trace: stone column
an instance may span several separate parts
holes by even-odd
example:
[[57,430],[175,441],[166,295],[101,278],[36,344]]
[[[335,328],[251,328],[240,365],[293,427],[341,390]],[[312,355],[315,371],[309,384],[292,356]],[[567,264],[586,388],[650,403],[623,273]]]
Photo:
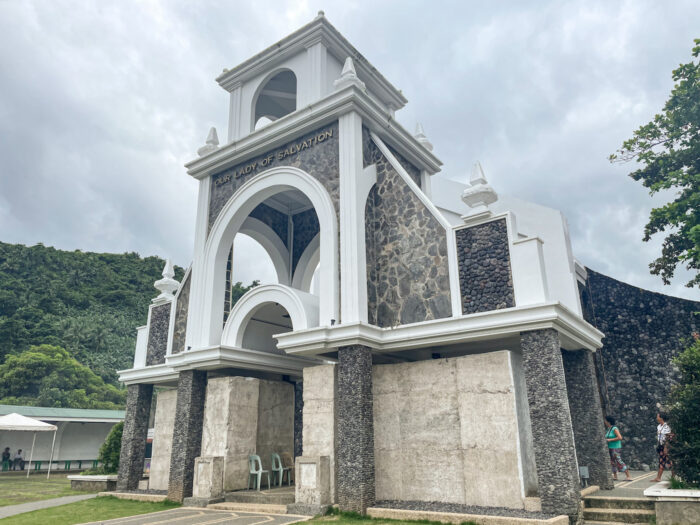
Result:
[[608,451],[604,435],[605,430],[594,361],[592,352],[586,350],[562,352],[571,418],[573,425],[578,464],[589,468],[589,482],[598,486],[602,489],[613,489],[613,484]]
[[356,345],[338,348],[336,415],[336,456],[337,480],[336,487],[337,501],[341,510],[358,512],[364,514],[367,508],[373,505],[375,500],[374,447],[372,382],[372,356],[370,347]]
[[144,468],[144,459],[153,390],[153,384],[136,384],[127,386],[126,410],[123,431],[117,485],[117,490],[122,491],[136,490],[143,474]]
[[168,489],[168,499],[175,501],[182,502],[184,498],[192,496],[195,457],[200,456],[204,407],[207,379],[205,371],[193,370],[181,371],[178,379],[175,424],[172,447]]
[[294,392],[295,396],[294,403],[294,457],[301,457],[303,454],[303,408],[304,404],[303,397],[303,382],[300,380],[295,383],[295,388]]
[[546,513],[574,515],[579,514],[580,489],[573,433],[569,407],[563,363],[558,332],[552,329],[545,329],[521,333],[521,344],[528,401],[538,482],[538,491],[542,506],[542,511]]

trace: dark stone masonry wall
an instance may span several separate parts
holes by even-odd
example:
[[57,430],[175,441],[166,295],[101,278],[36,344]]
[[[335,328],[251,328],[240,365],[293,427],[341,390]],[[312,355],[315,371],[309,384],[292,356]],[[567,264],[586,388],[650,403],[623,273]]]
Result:
[[279,237],[287,249],[288,247],[288,215],[277,210],[263,203],[261,203],[251,212],[249,216],[257,219],[269,226]]
[[207,375],[206,371],[194,370],[181,371],[178,378],[175,420],[178,423],[174,426],[168,489],[168,499],[175,501],[182,502],[184,498],[192,496],[194,473],[194,460],[200,455],[203,425],[204,404],[206,395]]
[[355,345],[338,348],[336,415],[336,464],[337,468],[336,483],[337,500],[341,510],[365,513],[366,509],[375,503],[374,442],[372,381],[372,355],[370,347]]
[[146,356],[146,365],[150,366],[164,363],[166,354],[171,307],[171,303],[170,302],[153,307],[151,313]]
[[185,351],[185,340],[187,325],[187,321],[191,276],[190,273],[181,285],[176,304],[172,350],[173,355]]
[[303,455],[303,409],[304,405],[303,396],[303,381],[297,381],[294,386],[295,387],[294,412],[294,457],[299,457]]
[[[209,207],[209,230],[224,206],[238,188],[257,174],[274,167],[285,166],[293,166],[302,169],[321,182],[329,193],[333,201],[336,212],[339,216],[339,156],[338,123],[335,122],[299,137],[283,145],[212,176]],[[244,176],[238,176],[241,169],[245,170],[254,164],[256,168],[251,168]],[[271,157],[271,161],[263,166],[263,160]],[[322,141],[317,140],[320,134],[324,136]],[[303,143],[312,145],[303,149]],[[294,152],[285,156],[285,152]],[[281,159],[277,157],[278,153],[282,155]]]
[[145,450],[153,392],[153,385],[147,384],[136,384],[127,386],[126,408],[120,454],[120,461],[118,473],[117,489],[122,491],[129,490],[136,490],[143,473]]
[[292,260],[293,271],[295,271],[300,258],[305,250],[313,239],[320,231],[320,226],[316,212],[313,208],[303,212],[297,213],[292,216],[293,225]]
[[700,311],[700,302],[671,297],[635,287],[588,269],[587,286],[580,289],[585,319],[604,333],[603,346],[595,355],[602,402],[606,413],[616,418],[623,437],[622,457],[631,467],[640,468],[643,463],[658,468],[658,461],[655,451],[657,405],[665,402],[671,386],[677,377],[670,360],[686,347],[692,333],[700,328],[700,316],[694,316],[693,312]]
[[377,183],[370,192],[365,209],[365,227],[368,291],[368,323],[382,327],[386,327],[448,317],[451,315],[450,291],[446,231],[376,147],[371,140],[364,140],[364,161],[377,165]]
[[459,264],[460,285],[463,315],[506,308],[515,306],[506,220],[501,219],[462,229],[456,231],[457,253]]

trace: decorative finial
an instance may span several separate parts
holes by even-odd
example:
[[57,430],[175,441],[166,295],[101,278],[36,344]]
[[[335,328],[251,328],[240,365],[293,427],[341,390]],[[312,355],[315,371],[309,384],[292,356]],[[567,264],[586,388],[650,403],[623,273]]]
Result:
[[427,138],[422,127],[421,123],[416,123],[416,130],[414,136],[420,144],[424,147],[429,151],[433,151],[433,146],[431,142]]
[[479,162],[476,162],[472,169],[470,180],[470,187],[464,190],[462,196],[463,202],[473,209],[467,216],[463,217],[465,220],[480,215],[488,216],[492,213],[487,207],[498,200],[498,196],[494,189],[489,185],[482,168]]
[[215,127],[211,127],[209,132],[204,146],[198,149],[197,153],[201,157],[206,155],[218,149],[219,144],[218,135]]
[[317,14],[317,17],[315,18],[321,18],[325,16],[325,14],[323,10],[319,10]]
[[365,90],[365,85],[357,76],[353,61],[351,57],[347,57],[344,64],[340,77],[334,81],[334,87],[336,91],[344,88],[350,85],[357,85],[360,89]]
[[180,283],[174,279],[174,267],[170,259],[167,259],[162,274],[163,278],[154,283],[154,287],[161,292],[159,296],[154,299],[153,302],[157,302],[165,300],[171,300],[174,298],[173,294],[178,288]]

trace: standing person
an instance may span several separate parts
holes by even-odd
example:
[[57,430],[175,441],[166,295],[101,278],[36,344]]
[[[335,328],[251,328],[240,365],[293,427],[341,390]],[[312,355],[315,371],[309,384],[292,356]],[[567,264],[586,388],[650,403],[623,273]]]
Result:
[[13,466],[13,470],[17,470],[19,466],[20,470],[24,470],[24,459],[22,453],[22,449],[19,449],[15,455],[14,458]]
[[4,471],[6,467],[8,471],[10,467],[10,461],[11,455],[10,448],[6,447],[3,452],[2,455],[2,460],[3,469]]
[[670,437],[671,430],[667,422],[668,417],[666,413],[662,411],[657,413],[656,419],[658,424],[657,427],[657,451],[659,458],[659,467],[657,475],[653,481],[660,482],[664,469],[670,470],[673,467],[668,455],[668,441]]
[[628,466],[622,461],[620,453],[622,438],[621,434],[617,426],[615,426],[616,420],[611,416],[605,416],[605,425],[607,429],[606,435],[606,439],[608,446],[614,481],[618,479],[617,474],[619,472],[624,472],[626,476],[626,480],[631,480],[631,478]]

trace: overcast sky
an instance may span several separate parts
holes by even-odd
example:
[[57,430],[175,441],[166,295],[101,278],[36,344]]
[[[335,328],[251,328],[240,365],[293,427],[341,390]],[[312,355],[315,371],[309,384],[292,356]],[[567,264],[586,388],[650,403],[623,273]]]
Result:
[[[466,182],[471,165],[478,159],[495,190],[561,209],[568,218],[575,256],[587,266],[637,286],[694,299],[700,294],[684,287],[684,273],[669,287],[648,273],[647,264],[656,256],[661,242],[642,243],[642,231],[652,205],[662,203],[626,175],[633,165],[611,165],[606,158],[661,109],[672,87],[671,70],[689,59],[694,38],[700,37],[700,1],[471,2],[349,1],[118,1],[0,0],[0,241],[31,245],[39,242],[62,249],[157,254],[185,267],[191,262],[197,186],[182,167],[204,142],[209,126],[216,126],[222,139],[227,135],[227,94],[213,80],[225,66],[229,69],[313,19],[319,9],[410,101],[396,118],[411,131],[419,119],[444,164],[442,176]],[[239,278],[247,281],[270,271],[255,261],[261,252],[247,243],[238,243]]]

